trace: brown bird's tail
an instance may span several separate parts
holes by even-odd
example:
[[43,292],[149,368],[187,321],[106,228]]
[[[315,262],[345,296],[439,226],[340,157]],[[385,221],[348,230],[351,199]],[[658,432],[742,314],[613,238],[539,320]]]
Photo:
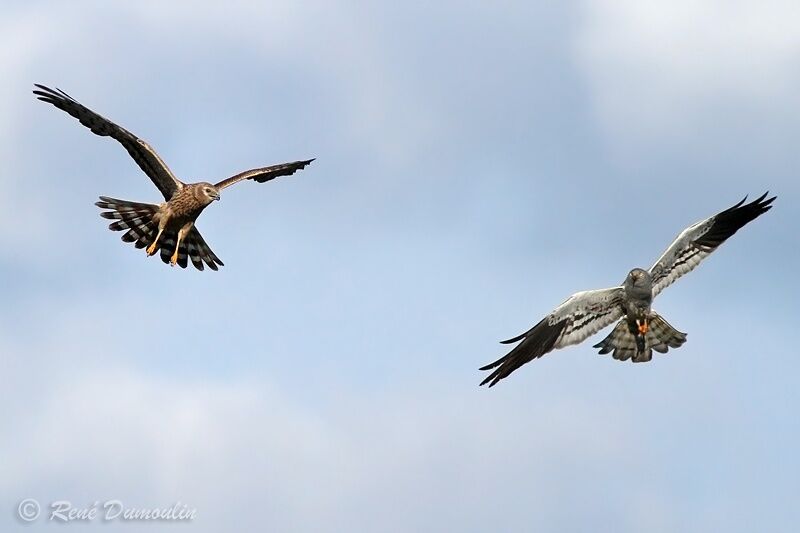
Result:
[[206,243],[196,227],[193,226],[186,237],[180,244],[178,263],[185,262],[180,266],[185,266],[187,254],[197,269],[202,271],[204,268],[203,261],[213,270],[218,270],[218,266],[224,266],[223,262],[219,259]]
[[657,313],[651,312],[646,333],[642,334],[637,331],[632,331],[626,318],[621,319],[609,335],[594,347],[600,349],[599,354],[607,354],[613,351],[612,355],[614,359],[625,361],[631,358],[633,362],[646,362],[652,359],[652,350],[665,354],[671,348],[678,348],[686,342],[686,334],[678,331]]
[[135,243],[136,248],[145,248],[151,244],[156,235],[158,224],[154,217],[158,211],[158,206],[153,204],[138,203],[101,196],[99,201],[94,204],[102,209],[109,210],[99,213],[102,218],[116,220],[109,225],[111,231],[126,231],[122,236],[122,241]]
[[[94,204],[107,211],[100,212],[101,217],[114,220],[108,227],[113,231],[126,231],[122,236],[122,241],[134,243],[135,247],[140,249],[150,246],[156,237],[158,229],[158,222],[155,216],[159,209],[158,205],[133,202],[100,196],[100,200]],[[223,266],[222,262],[211,250],[195,227],[193,227],[179,245],[177,264],[183,268],[187,267],[189,258],[198,270],[204,270],[204,261],[212,270],[218,270],[218,266]],[[164,263],[168,263],[175,250],[175,245],[177,241],[177,232],[165,230],[159,238],[155,250],[160,250],[160,257]]]

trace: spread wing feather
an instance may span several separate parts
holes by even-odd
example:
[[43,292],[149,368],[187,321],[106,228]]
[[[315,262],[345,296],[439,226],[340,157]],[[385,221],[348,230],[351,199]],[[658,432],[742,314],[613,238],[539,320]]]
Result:
[[168,201],[175,191],[183,187],[183,183],[178,180],[151,146],[143,140],[118,125],[85,107],[60,89],[55,90],[39,84],[34,85],[39,89],[33,91],[39,100],[49,103],[71,115],[97,135],[110,137],[122,144],[137,164],[153,182]]
[[251,179],[259,183],[263,183],[277,177],[290,175],[310,164],[314,159],[305,160],[279,164],[266,167],[248,170],[221,181],[214,186],[218,189],[221,190],[243,180]]
[[650,269],[653,280],[653,297],[682,276],[692,270],[726,240],[744,226],[770,209],[775,197],[767,198],[767,192],[757,199],[745,205],[746,197],[734,206],[704,220],[697,222],[680,233],[669,247]]
[[491,387],[521,366],[555,349],[579,343],[623,316],[624,289],[620,287],[603,289],[580,292],[573,295],[528,331],[516,337],[502,342],[506,344],[522,341],[505,356],[492,363],[479,370],[495,370],[480,385],[487,384]]

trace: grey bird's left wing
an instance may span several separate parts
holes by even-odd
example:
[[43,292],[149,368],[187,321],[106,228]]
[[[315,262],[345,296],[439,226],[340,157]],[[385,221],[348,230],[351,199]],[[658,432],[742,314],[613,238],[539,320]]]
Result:
[[185,185],[178,180],[153,148],[146,142],[120,126],[84,106],[67,94],[59,89],[55,90],[40,84],[34,84],[39,90],[32,91],[39,100],[49,103],[77,119],[94,133],[100,136],[108,136],[118,141],[156,186],[167,200],[173,196],[174,192]]
[[595,333],[619,319],[624,313],[622,305],[625,295],[623,286],[604,289],[585,291],[574,294],[528,331],[514,338],[501,342],[506,344],[522,341],[508,354],[494,362],[479,369],[482,370],[495,370],[479,384],[488,384],[490,388],[521,366],[555,349],[579,343]]
[[775,197],[767,198],[767,193],[745,205],[746,197],[735,205],[706,219],[697,222],[680,233],[669,247],[650,269],[653,286],[653,298],[680,277],[692,270],[726,240],[744,226],[770,209]]
[[301,170],[315,160],[313,159],[279,164],[266,167],[248,170],[221,181],[214,186],[218,189],[221,190],[243,180],[251,179],[259,183],[263,183],[280,176],[285,176],[294,174],[297,170]]

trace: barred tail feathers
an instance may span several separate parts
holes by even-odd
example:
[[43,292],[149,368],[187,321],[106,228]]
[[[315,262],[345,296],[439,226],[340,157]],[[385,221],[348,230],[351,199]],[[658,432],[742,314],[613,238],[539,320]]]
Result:
[[600,349],[599,354],[606,354],[611,353],[614,359],[625,361],[630,359],[634,362],[646,362],[651,360],[653,350],[664,354],[671,348],[678,348],[686,342],[686,334],[677,330],[662,317],[653,311],[648,321],[649,329],[643,337],[631,331],[626,318],[621,319],[609,335],[594,347]]
[[157,230],[157,222],[153,217],[158,211],[158,206],[153,204],[138,203],[101,196],[99,201],[94,204],[100,208],[107,210],[100,213],[103,218],[114,220],[108,227],[113,231],[126,231],[121,237],[124,242],[134,243],[137,248],[143,248],[150,245],[155,237]]
[[[181,241],[178,250],[177,264],[182,268],[186,268],[190,259],[195,268],[201,271],[204,270],[204,263],[213,270],[217,271],[219,266],[225,266],[222,262],[214,253],[206,243],[195,226],[193,226]],[[172,255],[175,250],[175,246],[177,239],[177,231],[164,231],[159,241],[160,251],[160,257],[164,263],[169,263]]]
[[[155,216],[159,209],[159,205],[133,202],[101,196],[99,201],[94,204],[107,211],[100,212],[101,217],[115,221],[108,226],[111,231],[125,231],[121,238],[125,242],[134,243],[135,247],[140,249],[150,246],[158,233],[158,221]],[[182,268],[186,268],[190,259],[196,269],[203,271],[205,265],[216,271],[223,263],[209,247],[197,229],[194,225],[181,242],[179,247],[177,264]],[[160,257],[164,263],[169,263],[174,252],[177,239],[177,232],[166,229],[159,238],[156,250],[160,250]]]
[[203,261],[213,270],[217,271],[219,266],[224,266],[224,264],[209,247],[196,227],[192,227],[182,245],[186,245],[187,252],[197,270],[203,270]]

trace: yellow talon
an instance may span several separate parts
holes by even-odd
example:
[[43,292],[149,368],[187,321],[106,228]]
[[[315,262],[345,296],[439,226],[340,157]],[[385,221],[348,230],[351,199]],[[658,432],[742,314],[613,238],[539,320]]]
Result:
[[178,258],[178,248],[176,247],[175,251],[171,257],[170,260],[170,264],[171,266],[175,266],[177,262]]
[[647,333],[649,328],[649,326],[646,320],[642,320],[641,323],[637,318],[637,324],[639,333],[643,335]]

